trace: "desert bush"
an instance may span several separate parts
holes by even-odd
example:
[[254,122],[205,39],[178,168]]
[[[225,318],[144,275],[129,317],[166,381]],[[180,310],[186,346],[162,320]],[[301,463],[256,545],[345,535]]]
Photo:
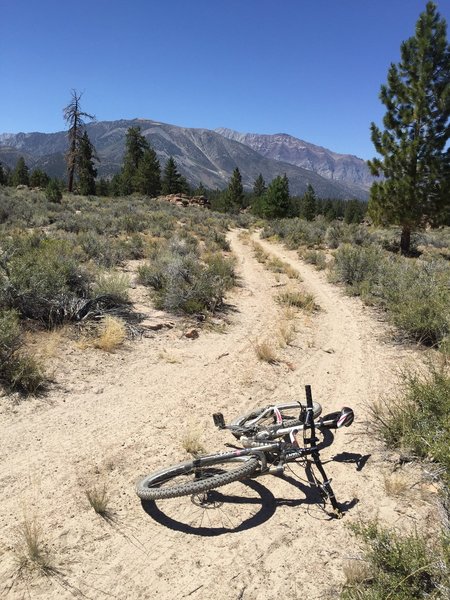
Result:
[[233,286],[235,278],[234,269],[234,260],[222,257],[219,253],[207,255],[202,260],[189,249],[194,245],[178,238],[170,242],[167,248],[162,250],[153,260],[139,268],[139,281],[143,284],[152,287],[155,291],[155,305],[159,308],[177,312],[184,312],[189,314],[205,311],[215,311],[222,303],[225,292]]
[[38,320],[50,326],[63,322],[68,316],[70,306],[75,297],[86,295],[89,283],[89,278],[86,272],[81,269],[77,258],[69,244],[62,240],[49,239],[39,240],[35,246],[31,237],[22,248],[18,247],[4,267],[1,295],[3,303],[9,308],[16,308],[22,316]]
[[348,582],[341,595],[342,600],[409,600],[431,598],[446,598],[449,590],[448,569],[449,565],[448,540],[437,540],[433,547],[428,547],[424,538],[415,533],[402,536],[396,532],[382,527],[375,522],[364,524],[356,524],[351,527],[355,533],[364,543],[367,564],[368,568],[365,578],[361,581]]
[[374,291],[379,301],[388,312],[390,318],[395,325],[409,336],[425,344],[436,344],[450,332],[450,291],[448,285],[450,270],[444,261],[422,261],[400,258],[395,260],[381,262],[379,270],[379,285]]
[[129,296],[129,287],[130,283],[127,275],[112,271],[107,272],[101,272],[97,274],[92,285],[92,297],[101,296],[108,296],[112,299],[116,300],[119,304],[128,302]]
[[354,286],[358,291],[358,286],[363,282],[369,282],[370,285],[377,283],[380,269],[380,264],[384,257],[383,252],[377,246],[361,247],[356,247],[349,244],[344,244],[335,252],[335,261],[333,267],[333,274],[337,280],[351,286]]
[[401,388],[398,396],[389,399],[372,409],[372,415],[377,431],[389,448],[399,448],[413,456],[430,460],[435,462],[443,467],[443,476],[445,481],[450,482],[450,378],[446,361],[431,363],[425,372],[406,371],[403,375],[401,381]]
[[8,389],[20,391],[25,394],[35,394],[45,386],[46,382],[46,377],[43,367],[38,360],[32,357],[24,350],[18,315],[16,311],[12,310],[0,310],[0,380]]
[[319,270],[324,270],[327,264],[326,257],[325,253],[321,251],[311,250],[307,250],[301,254],[301,258],[306,262],[314,265]]
[[78,233],[77,242],[81,247],[87,258],[91,259],[100,267],[110,268],[122,262],[126,257],[126,251],[123,245],[117,240],[104,237],[92,230]]

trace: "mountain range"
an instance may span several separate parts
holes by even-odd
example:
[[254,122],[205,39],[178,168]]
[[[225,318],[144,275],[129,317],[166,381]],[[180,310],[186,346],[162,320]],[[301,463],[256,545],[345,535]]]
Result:
[[[349,198],[367,199],[369,186],[373,180],[364,161],[354,156],[338,154],[285,134],[265,135],[240,133],[224,128],[216,130],[186,128],[144,119],[91,122],[86,127],[88,134],[97,151],[100,161],[97,167],[99,176],[108,178],[121,169],[125,145],[125,138],[128,128],[138,126],[156,152],[161,163],[165,163],[169,156],[173,156],[180,171],[192,186],[197,186],[201,181],[206,188],[225,188],[235,167],[239,168],[245,188],[250,189],[260,172],[267,183],[278,175],[286,173],[289,180],[291,194],[297,195],[305,193],[307,185],[311,184],[319,197]],[[44,170],[51,176],[64,177],[66,168],[64,158],[67,147],[67,133],[63,131],[55,133],[35,133],[0,134],[0,161],[13,169],[18,159],[22,155],[30,169],[39,168]]]

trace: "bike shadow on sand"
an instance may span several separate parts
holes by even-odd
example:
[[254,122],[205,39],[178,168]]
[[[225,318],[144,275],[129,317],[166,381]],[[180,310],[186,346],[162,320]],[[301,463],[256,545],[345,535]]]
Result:
[[[308,514],[323,520],[330,520],[335,517],[330,508],[324,508],[323,500],[316,488],[285,473],[280,478],[297,488],[301,497],[297,498],[276,498],[272,492],[258,481],[249,479],[240,483],[254,493],[252,497],[234,494],[227,494],[226,488],[213,490],[209,494],[209,502],[210,508],[204,508],[206,518],[201,517],[200,523],[182,521],[179,515],[182,511],[172,510],[176,515],[169,514],[164,505],[165,501],[141,501],[143,509],[154,521],[167,528],[187,534],[209,537],[245,531],[261,525],[270,519],[280,506],[299,507],[306,506]],[[223,516],[222,522],[217,525],[212,524],[209,512],[212,508]],[[341,512],[345,513],[357,504],[357,498],[349,502],[340,503]],[[195,502],[190,498],[179,498],[180,506],[182,502]],[[234,512],[234,521],[229,518],[227,511]],[[317,509],[317,515],[312,515],[311,508]],[[252,516],[246,517],[238,516],[250,512]]]

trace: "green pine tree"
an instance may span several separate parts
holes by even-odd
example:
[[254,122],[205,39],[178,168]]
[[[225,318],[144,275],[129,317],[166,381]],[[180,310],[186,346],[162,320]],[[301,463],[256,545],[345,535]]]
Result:
[[79,182],[79,191],[81,195],[94,195],[96,192],[96,186],[95,179],[97,175],[97,170],[94,166],[94,160],[98,160],[93,146],[89,138],[86,130],[84,130],[79,142],[76,168]]
[[127,131],[125,143],[125,150],[123,166],[121,173],[121,193],[125,195],[132,193],[134,191],[138,191],[136,178],[140,164],[143,159],[145,152],[149,149],[149,145],[146,139],[141,133],[140,127],[130,127]]
[[60,182],[56,179],[51,179],[48,183],[45,191],[46,197],[49,202],[60,203],[62,198],[62,193],[61,186]]
[[290,205],[289,183],[286,174],[283,176],[277,176],[269,185],[266,193],[263,197],[264,201],[263,209],[264,215],[268,218],[281,218],[286,217],[289,211]]
[[307,189],[301,200],[301,216],[308,221],[314,220],[316,213],[316,197],[315,192],[311,184],[308,184]]
[[233,171],[229,184],[227,188],[224,193],[224,210],[227,212],[238,212],[243,205],[244,197],[242,181],[242,177],[239,168],[236,167]]
[[162,194],[178,194],[183,192],[186,186],[186,182],[179,172],[178,172],[176,163],[172,156],[170,156],[165,165],[161,181],[161,188]]
[[449,210],[450,196],[450,151],[447,145],[450,134],[450,48],[447,41],[445,20],[441,18],[434,3],[428,2],[416,25],[415,35],[401,44],[401,63],[390,65],[386,84],[381,87],[380,98],[386,109],[382,132],[373,122],[371,126],[372,141],[380,157],[368,162],[374,175],[382,175],[384,179],[373,184],[370,195],[369,214],[376,224],[397,224],[401,226],[401,253],[409,253],[411,232],[427,224],[436,225],[444,221]]
[[31,172],[30,179],[30,187],[37,187],[46,188],[50,180],[49,176],[43,171],[39,169],[35,169]]
[[97,195],[100,196],[105,197],[110,195],[110,182],[104,178],[100,178],[96,185],[96,187]]
[[361,201],[354,199],[346,202],[344,213],[344,219],[345,223],[360,223],[364,219],[365,211],[365,207]]
[[0,161],[0,185],[4,185],[3,186],[7,184],[7,174],[3,167],[2,163]]
[[267,187],[264,179],[261,173],[260,173],[256,179],[255,179],[253,187],[253,193],[256,198],[260,198],[261,197],[266,193],[267,189]]
[[160,165],[155,151],[150,147],[145,150],[144,151],[141,159],[140,159],[137,171],[132,180],[134,190],[144,195],[155,197],[159,195],[161,191],[161,176]]
[[20,157],[17,162],[15,168],[12,173],[12,186],[23,185],[29,185],[29,169],[25,162],[24,157]]
[[201,181],[198,186],[194,191],[194,195],[199,196],[205,196],[207,195],[207,191],[205,187]]

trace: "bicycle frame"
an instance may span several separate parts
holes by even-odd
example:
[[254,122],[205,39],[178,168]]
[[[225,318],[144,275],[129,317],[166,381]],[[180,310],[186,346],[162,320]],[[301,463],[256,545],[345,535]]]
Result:
[[[323,418],[314,419],[311,386],[307,385],[305,389],[306,393],[306,411],[304,423],[289,427],[282,427],[283,420],[280,411],[284,405],[270,406],[254,419],[249,421],[246,428],[250,431],[262,419],[269,414],[274,414],[278,423],[268,427],[260,433],[260,437],[266,437],[267,441],[263,442],[257,434],[248,438],[242,436],[243,445],[250,443],[244,449],[222,454],[216,459],[218,463],[224,458],[236,458],[250,456],[257,456],[261,468],[251,476],[256,477],[268,474],[283,474],[286,464],[310,456],[323,481],[319,482],[312,472],[310,463],[306,465],[308,479],[318,487],[322,495],[328,498],[337,515],[342,516],[333,491],[321,461],[316,436],[316,427],[328,429],[349,426],[353,421],[354,415],[351,409],[345,408],[338,412],[332,413]],[[213,415],[215,424],[220,428],[234,429],[226,425],[222,414],[218,413]],[[267,453],[275,454],[272,467],[267,465]],[[301,430],[303,434],[303,447],[300,447],[296,436]],[[214,459],[214,455],[207,457],[201,457],[197,459],[199,468],[202,464],[202,458]],[[284,441],[272,441],[277,438],[284,438]]]

